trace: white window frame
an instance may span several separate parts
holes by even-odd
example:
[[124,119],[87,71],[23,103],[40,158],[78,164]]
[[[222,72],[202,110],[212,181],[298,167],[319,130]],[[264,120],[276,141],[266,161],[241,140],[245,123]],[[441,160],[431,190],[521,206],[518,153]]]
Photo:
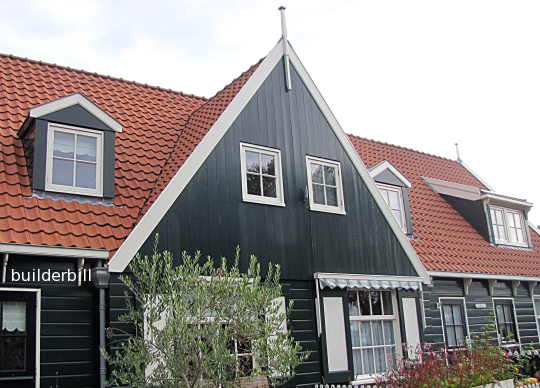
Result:
[[[285,207],[284,195],[283,176],[282,172],[281,151],[277,149],[266,147],[245,143],[240,143],[241,178],[242,186],[242,198],[244,202],[248,202],[262,204]],[[248,194],[247,185],[246,153],[246,152],[249,151],[270,155],[274,157],[276,161],[275,169],[276,177],[276,198],[268,197],[261,195]]]
[[[465,297],[439,297],[438,302],[439,309],[441,321],[441,325],[443,336],[443,341],[448,351],[452,351],[462,349],[470,344],[470,332],[468,316],[466,305],[466,301]],[[466,333],[465,334],[465,343],[463,347],[458,346],[451,348],[448,347],[446,336],[446,331],[443,310],[442,306],[444,300],[460,300],[462,304],[464,314],[465,326]]]
[[[489,212],[490,222],[492,226],[494,235],[494,239],[497,244],[510,245],[514,246],[527,247],[529,246],[528,240],[527,227],[526,223],[524,221],[524,215],[522,211],[503,207],[494,205],[489,205]],[[510,226],[508,225],[507,216],[508,213],[516,214],[519,216],[521,224],[521,229],[523,236],[524,243],[515,242],[511,242],[509,238],[509,234]],[[494,228],[495,228],[491,214],[491,209],[503,212],[503,220],[505,236],[505,239],[496,239],[495,234]]]
[[[394,186],[380,183],[376,182],[376,185],[379,190],[382,190],[380,189],[396,192],[398,193],[398,200],[400,204],[401,219],[401,223],[400,227],[404,233],[407,233],[407,222],[405,212],[405,208],[402,190],[402,188],[398,186]],[[390,208],[390,204],[387,204],[393,217],[392,209]],[[382,197],[382,192],[381,195]],[[384,201],[384,196],[383,199]]]
[[540,310],[538,311],[537,312],[536,305],[536,300],[540,300],[540,295],[533,295],[532,298],[533,306],[533,310],[535,314],[535,321],[537,328],[537,332],[540,342],[540,327],[539,323],[540,317]]
[[40,371],[40,356],[41,320],[41,289],[25,288],[0,287],[0,292],[27,292],[34,293],[36,298],[35,315],[35,377],[35,381],[34,388],[40,388],[40,382],[41,378]]
[[[53,123],[49,123],[48,127],[47,140],[45,190],[50,191],[81,195],[103,197],[103,132],[60,124]],[[90,136],[96,138],[96,188],[92,189],[61,185],[52,183],[53,171],[54,133],[57,131],[78,135]]]
[[[347,292],[376,291],[390,292],[391,294],[392,307],[393,315],[351,316],[349,311],[349,326],[351,321],[365,322],[376,321],[387,321],[391,320],[393,324],[393,329],[396,352],[396,360],[399,361],[403,357],[402,350],[402,343],[400,325],[400,314],[398,308],[396,289],[389,290],[377,289],[370,290],[362,289],[347,289]],[[353,383],[373,383],[375,378],[384,374],[384,372],[382,373],[366,374],[353,376]],[[359,348],[376,348],[381,346],[373,345],[368,346],[359,346]],[[351,342],[351,357],[353,357],[353,348]],[[383,330],[383,337],[384,335],[384,328]]]
[[[498,297],[496,298],[492,298],[492,305],[494,316],[497,333],[497,337],[499,345],[506,347],[521,347],[521,342],[517,317],[514,298],[506,297]],[[514,323],[516,331],[516,335],[515,342],[503,342],[500,335],[495,304],[496,300],[507,300],[511,301],[513,315]]]
[[[310,210],[344,215],[346,214],[345,210],[342,178],[340,162],[320,158],[311,156],[306,156],[306,162],[308,186]],[[338,206],[333,206],[318,204],[314,203],[313,184],[311,174],[311,161],[325,166],[336,168],[336,187]]]

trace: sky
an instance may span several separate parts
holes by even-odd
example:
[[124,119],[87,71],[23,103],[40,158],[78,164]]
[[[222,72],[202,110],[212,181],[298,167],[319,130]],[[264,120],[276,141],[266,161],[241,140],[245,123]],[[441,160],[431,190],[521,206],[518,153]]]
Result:
[[450,158],[456,157],[454,143],[458,141],[463,161],[498,193],[526,199],[539,205],[529,213],[532,223],[540,224],[540,180],[537,172],[540,119],[540,1],[457,0],[449,1],[429,0],[275,1],[267,0],[125,1],[1,0],[0,8],[0,52],[46,61],[203,96],[212,95],[270,51],[281,35],[278,5],[285,5],[289,40],[346,132]]

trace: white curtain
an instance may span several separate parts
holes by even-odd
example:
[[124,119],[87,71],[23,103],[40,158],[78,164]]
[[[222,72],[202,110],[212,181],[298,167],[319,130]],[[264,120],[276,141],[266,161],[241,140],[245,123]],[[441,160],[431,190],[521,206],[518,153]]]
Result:
[[22,332],[26,331],[26,303],[24,302],[7,301],[2,303],[2,330],[13,331],[16,329]]

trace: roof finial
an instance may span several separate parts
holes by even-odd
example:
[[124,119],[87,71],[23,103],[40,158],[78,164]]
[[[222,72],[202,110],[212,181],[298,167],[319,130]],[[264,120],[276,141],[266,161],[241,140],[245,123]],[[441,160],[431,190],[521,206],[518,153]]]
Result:
[[459,144],[460,143],[456,142],[453,144],[455,145],[456,153],[456,159],[460,164],[462,161],[462,160],[460,156],[459,148]]
[[286,25],[285,12],[286,7],[280,5],[279,9],[281,17],[282,41],[283,47],[284,65],[286,89],[288,91],[292,89],[291,80],[290,67],[288,51],[287,29]]

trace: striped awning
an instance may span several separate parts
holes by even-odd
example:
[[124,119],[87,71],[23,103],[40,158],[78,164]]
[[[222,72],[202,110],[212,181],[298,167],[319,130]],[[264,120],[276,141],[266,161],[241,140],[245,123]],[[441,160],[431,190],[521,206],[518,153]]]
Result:
[[361,279],[326,278],[319,278],[320,289],[328,288],[332,289],[336,288],[345,289],[393,289],[416,290],[420,290],[420,283],[416,281],[398,280],[383,280]]

